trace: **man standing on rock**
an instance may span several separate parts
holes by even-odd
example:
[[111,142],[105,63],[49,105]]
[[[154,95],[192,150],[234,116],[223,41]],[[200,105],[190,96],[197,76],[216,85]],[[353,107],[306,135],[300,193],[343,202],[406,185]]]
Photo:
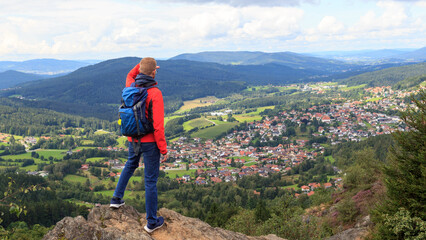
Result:
[[[110,204],[110,208],[118,208],[125,204],[123,200],[124,192],[130,178],[133,174],[135,170],[139,165],[140,158],[143,154],[144,165],[145,195],[147,225],[143,228],[150,233],[163,226],[164,221],[163,217],[157,217],[157,181],[159,174],[160,154],[164,156],[161,162],[167,161],[167,145],[164,133],[164,105],[161,91],[156,86],[148,89],[148,96],[146,100],[146,114],[151,117],[154,129],[154,132],[147,134],[140,139],[141,146],[136,153],[133,144],[129,142],[129,152],[128,159],[122,172],[118,182]],[[147,87],[157,85],[157,83],[154,79],[159,68],[155,59],[146,57],[142,59],[127,75],[126,84],[127,88],[134,82],[140,87]],[[133,138],[129,137],[128,140],[131,142]],[[136,138],[132,141],[138,141]]]

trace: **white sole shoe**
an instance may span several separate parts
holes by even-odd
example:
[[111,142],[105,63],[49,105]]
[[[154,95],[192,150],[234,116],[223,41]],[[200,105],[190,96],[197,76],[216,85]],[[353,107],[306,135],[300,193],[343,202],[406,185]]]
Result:
[[152,229],[148,228],[146,224],[144,227],[144,230],[148,232],[149,233],[151,233],[160,228],[165,224],[163,223],[162,225],[155,227],[157,228]]
[[117,209],[126,204],[124,203],[120,203],[122,204],[110,204],[110,208],[117,208]]

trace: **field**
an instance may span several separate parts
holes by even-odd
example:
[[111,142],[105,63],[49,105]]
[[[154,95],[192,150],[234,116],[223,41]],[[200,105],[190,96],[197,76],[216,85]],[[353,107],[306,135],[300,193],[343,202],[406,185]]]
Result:
[[87,149],[94,149],[98,147],[90,147],[80,146],[82,147],[78,147],[74,149],[73,150],[73,151]]
[[281,92],[286,91],[284,90],[298,89],[300,88],[293,86],[295,87],[285,86],[250,86],[252,87],[248,87],[245,91],[249,91],[249,92],[253,91],[253,87],[255,90],[256,91],[263,90],[267,90],[272,88],[276,88],[277,89]]
[[20,169],[27,171],[36,171],[37,169],[37,165],[31,165],[24,167],[20,167]]
[[251,162],[248,162],[243,165],[246,166],[250,166],[255,165],[258,163],[254,161]]
[[[40,157],[42,156],[46,159],[49,159],[47,158],[52,157],[58,159],[62,159],[65,154],[65,152],[68,150],[50,149],[49,150],[45,149],[46,150],[36,150]],[[31,156],[31,152],[27,152],[27,153],[16,155],[10,155],[4,156],[1,158],[14,160],[19,159],[32,159],[34,160],[36,164],[40,163],[43,161],[39,158],[32,158]]]
[[325,86],[335,86],[339,84],[336,82],[325,82],[324,83],[320,83],[313,85],[316,86],[314,85]]
[[66,199],[65,201],[76,204],[81,206],[85,206],[89,208],[93,208],[94,204],[87,203],[79,200],[73,199]]
[[335,162],[335,158],[334,160],[333,156],[330,155],[330,156],[325,157],[325,159],[330,160],[331,163],[333,164]]
[[[143,191],[134,191],[127,189],[126,188],[125,194],[125,198],[129,199],[133,199],[136,198],[136,195],[139,195],[140,198],[143,199],[145,195],[145,192]],[[114,192],[114,190],[106,190],[104,191],[99,191],[94,193],[99,194],[100,194],[107,197],[112,197]]]
[[83,140],[81,141],[82,145],[89,145],[94,144],[94,141],[92,140]]
[[232,116],[239,122],[245,122],[243,121],[249,122],[258,121],[262,119],[262,116],[260,116],[260,113],[264,111],[266,109],[272,109],[276,106],[268,106],[264,107],[260,107],[254,112],[247,113],[243,114],[237,114]]
[[64,181],[66,181],[72,183],[79,183],[83,184],[86,183],[86,182],[88,178],[76,175],[70,174],[69,174],[64,177]]
[[62,159],[65,154],[66,154],[67,150],[65,149],[44,149],[42,150],[36,150],[36,151],[40,156],[44,156],[44,158],[49,158],[51,155],[53,158]]
[[94,133],[99,135],[106,134],[112,133],[104,130],[98,130]]
[[164,127],[166,125],[168,121],[179,117],[183,117],[179,115],[175,115],[173,116],[168,116],[164,118]]
[[375,98],[371,98],[366,100],[366,102],[373,102],[378,101],[382,99],[381,97],[377,97]]
[[232,122],[228,122],[214,121],[218,124],[215,126],[204,129],[202,129],[196,132],[191,135],[192,137],[196,137],[206,139],[213,139],[217,136],[227,131],[237,125],[239,123]]
[[292,188],[296,190],[300,190],[300,188],[296,185],[298,184],[296,184],[292,185],[283,187],[283,189],[291,189]]
[[177,174],[180,178],[181,177],[184,175],[190,175],[191,177],[195,177],[195,174],[194,174],[196,170],[194,169],[190,169],[192,170],[167,170],[165,171],[169,177],[173,179],[174,178],[175,178]]
[[13,160],[20,159],[35,159],[31,157],[31,153],[29,152],[27,152],[27,153],[15,155],[10,155],[2,156],[3,159],[9,159]]
[[364,88],[367,84],[362,84],[360,85],[348,87],[344,87],[338,89],[340,90],[345,91],[347,91],[360,88]]
[[106,158],[104,157],[91,157],[93,158],[88,158],[86,159],[86,163],[91,162],[99,162],[103,160],[104,159]]
[[255,159],[252,158],[247,156],[240,156],[236,157],[232,157],[227,159],[233,159],[231,158],[238,159],[244,159],[247,163],[247,161],[251,161]]
[[207,96],[209,97],[200,98],[188,101],[185,101],[184,104],[176,113],[182,113],[191,109],[198,107],[203,107],[211,105],[215,103],[215,102],[219,99],[213,96]]
[[200,128],[208,126],[210,126],[215,123],[207,119],[203,118],[198,118],[196,119],[195,119],[185,122],[183,125],[185,131],[188,131],[195,128]]

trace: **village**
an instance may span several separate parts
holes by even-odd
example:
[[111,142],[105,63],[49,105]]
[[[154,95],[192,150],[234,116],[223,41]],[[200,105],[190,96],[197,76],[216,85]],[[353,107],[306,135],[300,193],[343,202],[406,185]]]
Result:
[[[215,141],[209,140],[204,141],[198,138],[189,139],[182,137],[169,145],[169,156],[176,161],[164,164],[164,170],[175,169],[196,169],[196,178],[191,178],[189,174],[177,179],[182,182],[193,181],[197,184],[203,184],[235,181],[243,176],[256,175],[267,177],[271,173],[288,173],[292,168],[309,159],[313,160],[324,154],[324,144],[313,143],[312,146],[307,146],[308,140],[304,139],[296,139],[292,142],[275,146],[255,147],[250,144],[256,135],[260,136],[262,142],[267,142],[279,137],[288,141],[288,137],[282,135],[286,132],[286,119],[300,126],[305,120],[309,125],[314,121],[319,121],[318,131],[311,133],[314,137],[323,136],[328,139],[329,144],[334,145],[348,141],[360,141],[369,137],[385,134],[389,134],[397,130],[403,131],[408,130],[401,126],[401,121],[398,116],[389,116],[384,113],[389,109],[403,110],[408,106],[402,99],[416,92],[398,91],[392,91],[391,87],[377,87],[365,89],[374,95],[369,99],[378,99],[373,101],[348,101],[340,104],[320,105],[298,111],[293,110],[288,112],[284,111],[277,116],[248,124],[248,131],[235,131],[223,138]],[[342,188],[341,180],[339,176],[327,183],[320,184],[314,182],[307,185],[301,186],[302,193],[313,194],[315,189],[321,186],[325,188]],[[312,91],[322,91],[322,89],[315,89]],[[341,171],[335,168],[336,174]],[[241,167],[236,167],[239,163]]]
[[[222,138],[217,140],[182,137],[169,143],[169,161],[161,165],[161,170],[168,172],[175,170],[187,172],[188,173],[174,178],[180,183],[194,183],[200,185],[224,182],[234,182],[245,176],[258,175],[265,178],[274,173],[285,175],[291,174],[291,170],[307,160],[316,160],[319,156],[323,156],[325,147],[349,141],[361,141],[369,137],[385,134],[389,134],[397,130],[407,130],[402,125],[399,117],[385,114],[390,110],[404,110],[407,106],[403,99],[416,91],[394,91],[389,87],[377,87],[364,89],[370,96],[363,101],[346,101],[339,103],[316,105],[306,109],[279,112],[276,116],[264,116],[262,120],[247,123],[247,130],[234,131]],[[334,177],[323,183],[312,182],[300,187],[298,192],[313,195],[316,188],[342,188],[342,178]],[[105,159],[104,165],[109,166],[112,171],[106,177],[118,178],[124,166],[123,160],[115,159]],[[295,135],[291,136],[287,135],[288,124],[299,127],[310,127],[304,136]],[[19,140],[23,145],[28,146],[37,142],[34,137],[28,136]],[[308,88],[304,86],[301,91],[311,91],[318,94],[329,89],[321,87]],[[126,147],[97,147],[97,149],[108,151],[127,151]],[[31,171],[27,174],[47,176],[45,171]],[[90,170],[91,163],[86,163],[81,166],[82,172]],[[322,138],[321,142],[309,143],[312,138]],[[81,151],[80,149],[66,151],[66,155]],[[9,134],[1,134],[0,140],[4,141]],[[341,172],[338,168],[334,167],[335,177]],[[279,145],[270,144],[278,140]],[[139,166],[143,167],[142,161]]]

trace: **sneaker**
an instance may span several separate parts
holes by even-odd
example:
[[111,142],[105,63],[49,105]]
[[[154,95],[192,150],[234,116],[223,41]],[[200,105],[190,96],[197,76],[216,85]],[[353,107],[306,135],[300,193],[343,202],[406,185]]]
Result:
[[163,226],[164,222],[164,218],[160,216],[160,217],[157,218],[157,223],[153,225],[152,225],[148,223],[148,224],[144,226],[145,231],[148,231],[146,232],[151,233],[157,229],[161,228]]
[[110,208],[117,208],[117,209],[124,205],[125,205],[125,201],[119,198],[113,197],[110,202]]

